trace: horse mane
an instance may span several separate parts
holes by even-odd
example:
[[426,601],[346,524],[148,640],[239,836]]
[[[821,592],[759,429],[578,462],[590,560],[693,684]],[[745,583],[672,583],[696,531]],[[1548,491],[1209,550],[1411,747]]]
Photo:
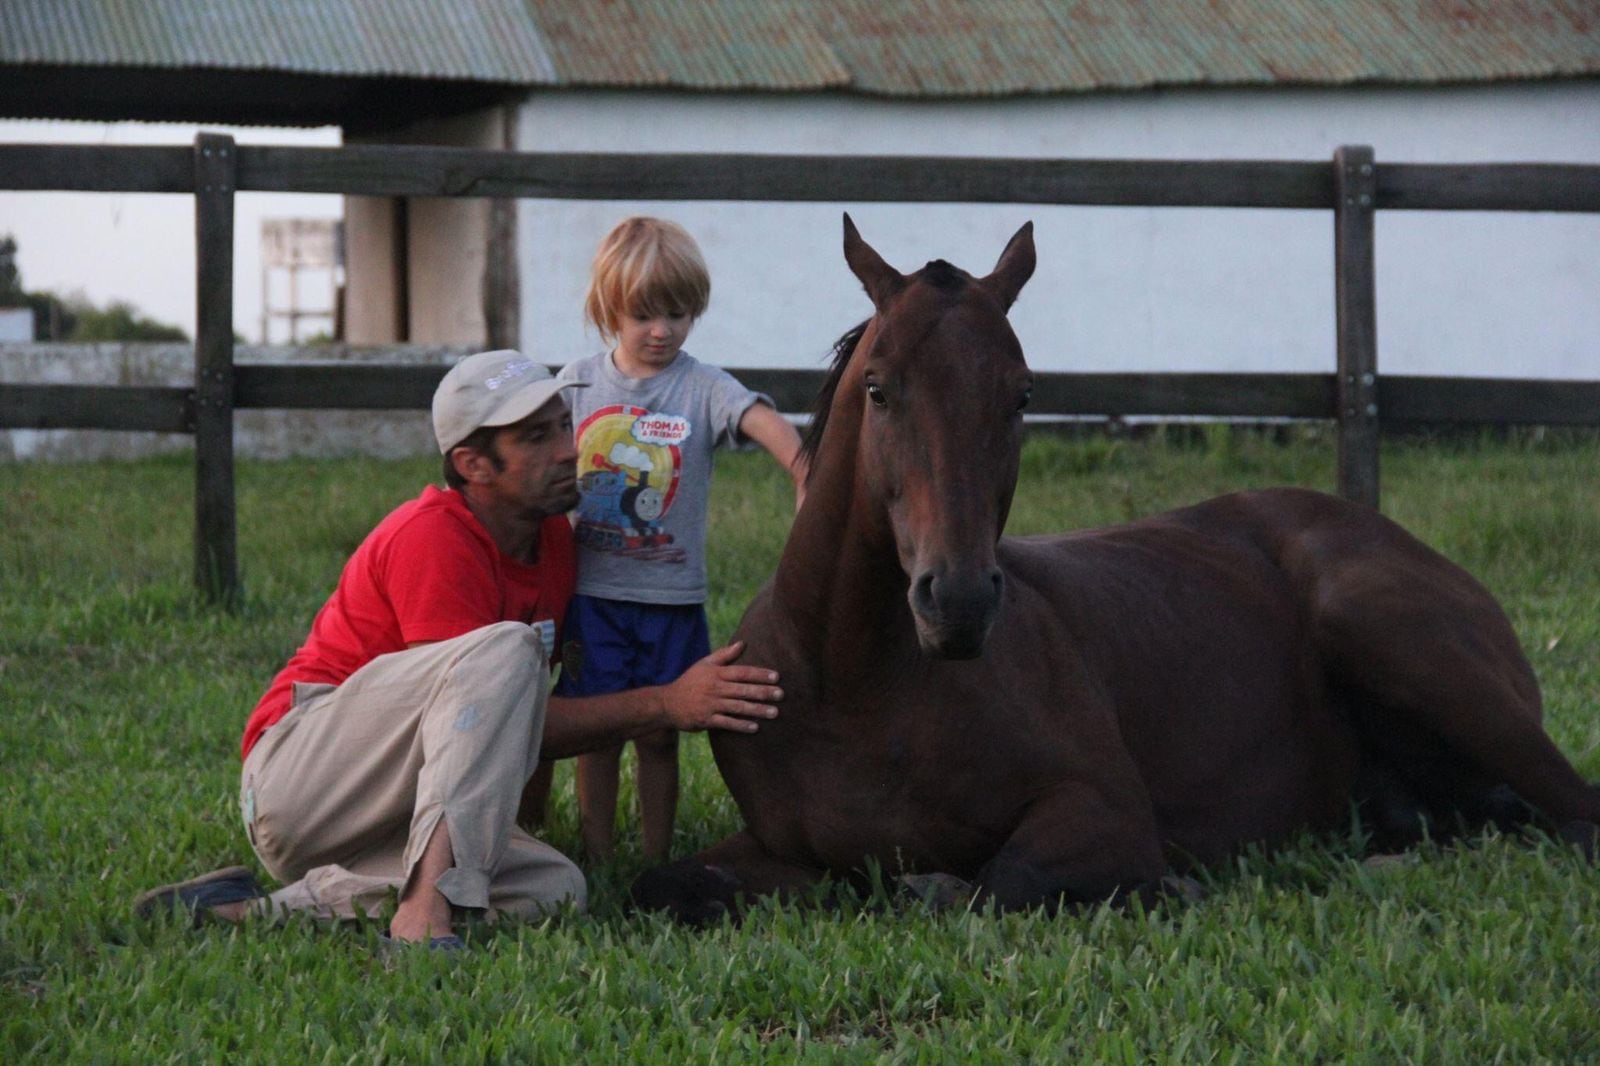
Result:
[[[810,424],[802,440],[800,454],[812,470],[839,383],[871,319],[870,318],[852,328],[834,343],[831,353],[831,365],[824,383],[812,405]],[[942,259],[929,261],[920,271],[909,277],[906,281],[921,281],[946,293],[960,290],[973,280],[970,274]]]
[[973,279],[969,273],[942,259],[929,262],[914,276],[936,288],[944,290],[955,290],[963,287]]
[[824,433],[838,385],[871,319],[868,318],[849,330],[833,344],[831,356],[832,362],[825,381],[812,405],[810,424],[802,440],[800,454],[814,472],[815,466],[814,461]]

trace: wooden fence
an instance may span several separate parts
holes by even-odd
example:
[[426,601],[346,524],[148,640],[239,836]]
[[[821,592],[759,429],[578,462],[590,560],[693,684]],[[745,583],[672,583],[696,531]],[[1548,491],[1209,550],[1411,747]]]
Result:
[[[0,384],[0,428],[80,428],[193,433],[195,440],[195,577],[211,598],[230,600],[237,590],[233,418],[235,408],[427,408],[442,367],[323,364],[236,364],[233,359],[233,206],[240,191],[286,191],[373,196],[668,200],[1027,203],[1156,207],[1234,207],[1332,210],[1335,254],[1336,372],[1329,374],[1039,374],[1030,411],[1043,414],[1333,419],[1338,425],[1338,492],[1377,506],[1379,421],[1600,425],[1600,383],[1379,376],[1376,359],[1373,231],[1377,209],[1600,212],[1600,166],[1536,164],[1377,164],[1369,146],[1341,146],[1328,162],[1083,160],[725,155],[542,154],[428,147],[373,146],[309,148],[237,146],[231,137],[202,133],[191,147],[0,145],[0,188],[17,190],[173,193],[192,195],[196,202],[197,326],[193,388]],[[806,407],[821,380],[818,371],[739,370],[738,375],[791,411]]]

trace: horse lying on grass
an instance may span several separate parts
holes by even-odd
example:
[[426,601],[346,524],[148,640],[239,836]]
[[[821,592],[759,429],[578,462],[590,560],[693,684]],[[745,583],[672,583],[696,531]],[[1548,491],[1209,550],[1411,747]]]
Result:
[[786,695],[781,716],[754,735],[714,734],[714,758],[747,824],[743,831],[686,860],[645,873],[633,885],[635,902],[697,924],[736,909],[740,894],[796,893],[826,877],[856,881],[873,862],[886,872],[943,873],[971,881],[977,901],[1009,908],[1103,899],[1156,886],[1173,872],[1217,862],[1247,845],[1348,826],[1353,804],[1379,846],[1403,847],[1424,833],[1514,820],[1531,805],[1567,840],[1594,852],[1600,791],[1583,781],[1543,731],[1538,685],[1501,608],[1476,580],[1371,508],[1296,488],[1238,493],[1111,528],[1042,537],[1001,538],[1015,486],[1031,374],[1005,315],[1036,264],[1030,224],[1015,235],[990,275],[977,279],[941,260],[902,276],[863,241],[846,216],[844,254],[877,310],[840,343],[806,443],[811,477],[776,573],[743,616],[747,660],[779,669]]

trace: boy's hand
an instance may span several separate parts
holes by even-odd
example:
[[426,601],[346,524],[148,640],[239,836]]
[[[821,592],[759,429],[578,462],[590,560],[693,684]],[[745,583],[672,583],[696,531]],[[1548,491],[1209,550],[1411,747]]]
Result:
[[758,720],[775,718],[779,711],[772,704],[782,699],[782,690],[775,686],[780,677],[774,670],[758,667],[733,665],[744,650],[744,642],[736,641],[714,651],[691,667],[673,683],[662,688],[662,695],[670,726],[682,731],[721,729],[752,733],[758,730]]

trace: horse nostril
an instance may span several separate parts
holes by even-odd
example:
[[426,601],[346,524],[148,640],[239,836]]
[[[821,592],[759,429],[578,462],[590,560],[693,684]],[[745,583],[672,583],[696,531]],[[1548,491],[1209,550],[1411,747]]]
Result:
[[940,617],[948,620],[985,615],[994,610],[1001,600],[1004,584],[1003,574],[997,566],[986,570],[954,578],[946,574],[943,579],[935,570],[927,571],[912,580],[909,599],[914,611],[927,617]]

